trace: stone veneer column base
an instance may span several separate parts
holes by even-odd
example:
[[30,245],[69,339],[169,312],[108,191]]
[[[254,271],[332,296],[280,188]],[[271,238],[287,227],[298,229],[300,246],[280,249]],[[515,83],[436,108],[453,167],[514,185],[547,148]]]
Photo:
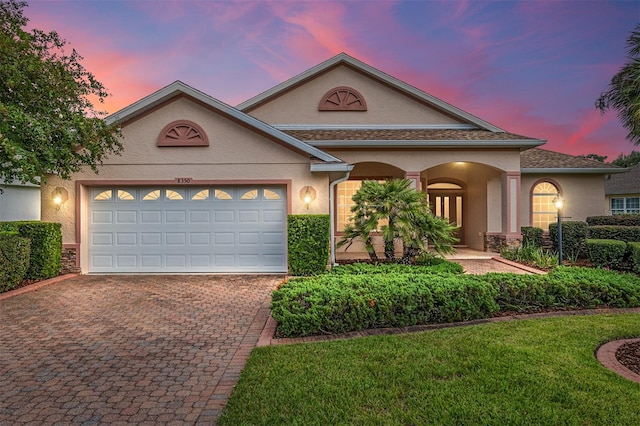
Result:
[[505,247],[518,247],[522,245],[522,237],[517,237],[515,238],[506,236],[502,234],[490,234],[484,233],[484,250],[492,252],[500,253],[501,249]]
[[80,273],[80,269],[77,265],[77,255],[75,247],[63,247],[62,252],[62,257],[61,261],[62,267],[62,274],[76,273]]

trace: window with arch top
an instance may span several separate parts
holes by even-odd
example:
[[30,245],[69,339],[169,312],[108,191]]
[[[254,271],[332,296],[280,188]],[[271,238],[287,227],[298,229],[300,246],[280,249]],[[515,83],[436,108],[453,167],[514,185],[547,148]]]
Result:
[[554,200],[560,193],[559,187],[548,181],[543,181],[536,184],[532,191],[532,226],[548,230],[549,228],[549,224],[557,221],[557,210],[554,204]]
[[321,99],[318,109],[320,111],[367,111],[366,103],[363,96],[356,90],[350,87],[340,86],[329,90]]

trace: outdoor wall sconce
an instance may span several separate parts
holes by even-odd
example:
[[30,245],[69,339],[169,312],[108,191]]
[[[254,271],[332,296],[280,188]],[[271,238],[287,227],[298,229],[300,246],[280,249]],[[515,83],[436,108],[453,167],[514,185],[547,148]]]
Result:
[[56,207],[57,210],[59,210],[62,204],[66,202],[68,199],[68,193],[66,189],[60,187],[56,187],[52,193],[52,198],[53,202]]
[[558,261],[560,266],[562,266],[563,262],[562,234],[562,212],[565,202],[561,195],[557,194],[553,201],[554,205],[557,210],[558,237],[558,250],[559,254]]
[[302,201],[303,201],[307,208],[308,211],[310,206],[310,205],[316,198],[316,190],[311,186],[304,186],[300,191],[300,197]]

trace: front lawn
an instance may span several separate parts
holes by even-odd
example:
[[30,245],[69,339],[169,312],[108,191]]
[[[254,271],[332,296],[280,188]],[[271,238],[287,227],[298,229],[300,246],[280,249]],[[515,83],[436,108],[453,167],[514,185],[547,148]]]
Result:
[[640,386],[609,371],[596,360],[594,352],[601,343],[614,339],[640,336],[640,315],[629,314],[611,315],[600,314],[497,323],[437,330],[405,335],[370,337],[350,340],[258,348],[253,351],[219,423],[223,425],[257,424],[272,425],[289,424],[312,425],[344,424],[369,425],[383,424],[528,425],[621,425],[640,424]]

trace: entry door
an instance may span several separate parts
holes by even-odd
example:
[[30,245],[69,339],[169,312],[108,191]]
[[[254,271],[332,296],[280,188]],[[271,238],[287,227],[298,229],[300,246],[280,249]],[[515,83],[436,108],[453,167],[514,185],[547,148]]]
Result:
[[429,202],[432,213],[437,216],[446,219],[451,223],[457,226],[458,229],[455,235],[459,240],[458,244],[462,245],[465,244],[464,238],[463,215],[463,208],[464,196],[460,193],[451,193],[429,192]]

